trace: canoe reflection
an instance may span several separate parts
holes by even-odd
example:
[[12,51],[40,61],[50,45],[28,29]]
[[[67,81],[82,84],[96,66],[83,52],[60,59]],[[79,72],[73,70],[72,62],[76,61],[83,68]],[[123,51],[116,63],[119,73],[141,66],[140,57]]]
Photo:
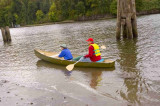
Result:
[[[38,66],[36,67],[42,67],[43,66],[44,67],[53,68],[65,71],[67,71],[65,66],[54,64],[46,61],[40,60],[38,60],[36,65]],[[85,72],[96,71],[114,71],[115,70],[115,66],[114,68],[89,68],[79,67],[75,67],[75,69],[73,70],[84,71],[84,72],[87,71]]]
[[86,68],[74,67],[76,68],[72,71],[67,71],[65,67],[66,66],[64,66],[53,64],[52,63],[41,60],[38,60],[36,66],[37,64],[37,68],[43,67],[52,68],[60,70],[64,73],[65,76],[71,76],[71,73],[74,71],[80,71],[84,73],[85,73],[86,76],[91,78],[90,82],[90,86],[94,89],[96,89],[97,85],[98,87],[102,79],[102,75],[103,71],[113,71],[116,69],[114,68]]
[[73,71],[66,71],[66,68],[64,66],[53,64],[52,63],[41,60],[38,60],[36,66],[37,64],[38,69],[40,67],[44,67],[57,69],[63,71],[65,75],[66,76],[70,76],[72,72]]

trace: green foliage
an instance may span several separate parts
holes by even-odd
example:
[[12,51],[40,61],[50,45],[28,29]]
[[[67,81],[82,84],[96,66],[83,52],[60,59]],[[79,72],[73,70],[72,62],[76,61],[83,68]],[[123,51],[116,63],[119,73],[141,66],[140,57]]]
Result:
[[61,14],[63,18],[62,20],[70,18],[69,17],[69,6],[70,8],[69,3],[70,5],[69,0],[60,0],[61,10],[60,8]]
[[141,11],[142,10],[143,2],[142,0],[135,0],[136,2],[136,8],[137,12]]
[[109,13],[110,11],[110,6],[113,0],[99,0],[99,13],[102,14]]
[[113,0],[110,6],[110,13],[114,15],[118,14],[117,13],[117,0]]
[[151,10],[155,9],[160,8],[159,0],[152,0],[148,1],[143,1],[143,5],[142,10]]
[[45,14],[41,11],[43,10],[38,10],[36,13],[37,21],[41,21],[39,20],[43,19],[44,15]]
[[15,13],[13,15],[15,20],[15,24],[18,24],[19,20],[19,16]]
[[75,8],[76,8],[76,14],[77,16],[81,16],[85,15],[85,9],[84,2],[81,1],[79,2],[78,3]]
[[[52,22],[65,20],[69,19],[73,19],[76,20],[82,17],[96,17],[96,16],[108,14],[115,15],[117,14],[117,0],[0,0],[0,27],[2,26],[11,25],[11,23],[15,24],[19,24],[23,25],[30,24],[47,22],[54,21]],[[135,0],[136,2],[136,6],[137,12],[152,10],[156,9],[160,9],[160,0]]]
[[10,9],[7,5],[7,7],[5,7],[1,9],[0,10],[0,26],[8,26],[10,23],[12,19],[12,17],[10,11],[9,13]]
[[28,7],[28,9],[29,17],[28,17],[30,21],[28,22],[30,23],[34,23],[36,20],[36,13],[38,9],[37,5],[35,5],[37,4],[33,2],[29,2]]
[[50,6],[49,0],[46,0],[44,3],[43,7],[43,11],[46,15],[48,13]]
[[55,3],[53,1],[53,3],[50,8],[49,11],[49,17],[52,22],[53,20],[53,22],[58,20],[57,17],[57,12]]

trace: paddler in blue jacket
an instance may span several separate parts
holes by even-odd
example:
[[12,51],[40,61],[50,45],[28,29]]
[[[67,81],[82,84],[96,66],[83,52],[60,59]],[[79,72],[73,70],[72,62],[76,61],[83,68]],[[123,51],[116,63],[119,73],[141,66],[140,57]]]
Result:
[[63,44],[60,46],[62,50],[58,57],[62,58],[63,56],[65,60],[72,60],[73,58],[73,57],[70,51],[67,47],[66,44]]

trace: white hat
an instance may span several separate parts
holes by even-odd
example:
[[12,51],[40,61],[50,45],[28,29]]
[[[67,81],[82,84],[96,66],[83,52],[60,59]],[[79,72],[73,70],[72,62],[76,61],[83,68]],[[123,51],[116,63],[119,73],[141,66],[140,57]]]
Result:
[[62,44],[61,46],[60,44],[60,47],[67,48],[67,45],[66,44]]

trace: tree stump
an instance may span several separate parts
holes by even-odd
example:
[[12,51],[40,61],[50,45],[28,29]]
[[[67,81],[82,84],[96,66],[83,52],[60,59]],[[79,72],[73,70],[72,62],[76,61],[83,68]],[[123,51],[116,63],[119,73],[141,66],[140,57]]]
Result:
[[119,39],[121,38],[121,33],[123,34],[123,38],[127,38],[131,39],[132,38],[136,38],[138,36],[137,27],[137,20],[136,11],[135,0],[118,0],[117,5],[117,25],[116,38]]
[[4,42],[11,42],[11,38],[10,31],[8,26],[4,27],[6,28],[1,28],[2,36]]
[[7,37],[6,36],[5,29],[3,28],[1,28],[2,36],[4,42],[7,42]]
[[7,25],[5,28],[6,38],[7,36],[7,41],[10,42],[11,41],[11,37],[9,27]]

